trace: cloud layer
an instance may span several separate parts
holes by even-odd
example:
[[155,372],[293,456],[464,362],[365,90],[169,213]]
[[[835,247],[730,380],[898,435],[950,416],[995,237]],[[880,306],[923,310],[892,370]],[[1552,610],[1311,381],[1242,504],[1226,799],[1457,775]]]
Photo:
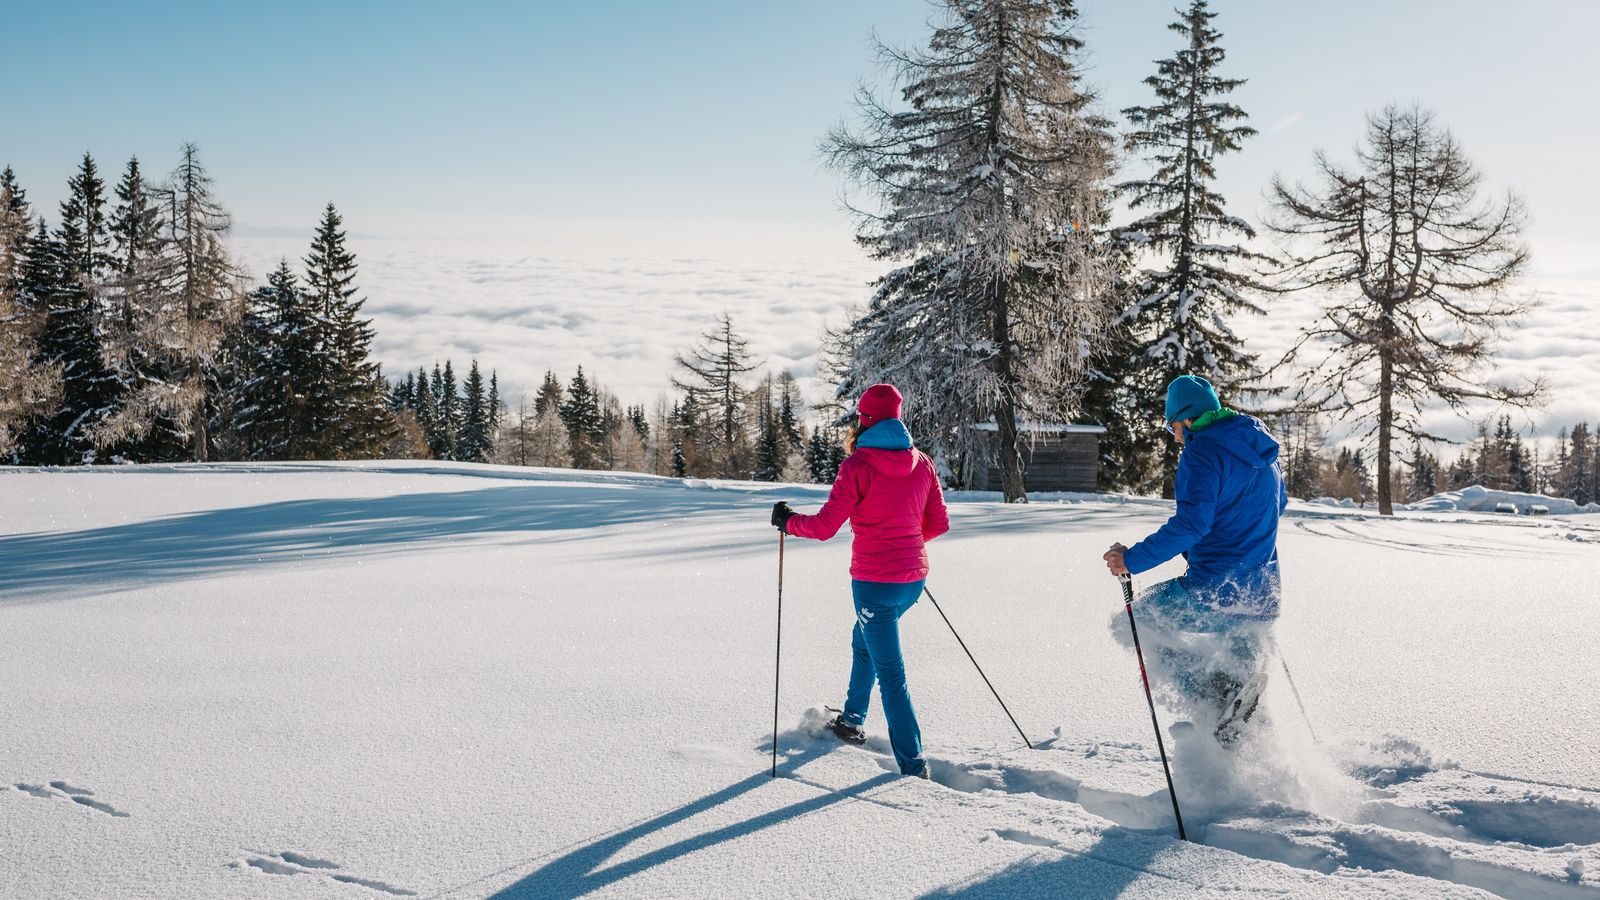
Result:
[[[498,372],[507,395],[535,388],[547,368],[567,380],[579,364],[628,403],[649,402],[668,387],[675,354],[686,350],[721,311],[728,311],[756,354],[775,370],[792,369],[813,402],[830,396],[831,388],[814,378],[824,327],[843,323],[849,309],[870,297],[869,283],[881,267],[861,260],[617,258],[541,255],[518,246],[352,240],[360,265],[359,281],[377,332],[374,351],[391,375],[453,357],[462,368],[472,356]],[[1547,436],[1579,420],[1600,421],[1600,280],[1545,278],[1523,285],[1541,301],[1525,322],[1510,333],[1491,379],[1546,377],[1552,390],[1548,407],[1512,421]],[[1235,324],[1242,338],[1265,359],[1276,359],[1317,311],[1315,298],[1273,300],[1268,317],[1239,318]],[[284,255],[294,263],[304,251],[305,240],[260,236],[237,239],[236,250],[256,275],[266,272]],[[1453,438],[1470,438],[1474,425],[1441,408],[1428,412],[1425,424]],[[1486,408],[1472,411],[1480,420],[1494,412]]]

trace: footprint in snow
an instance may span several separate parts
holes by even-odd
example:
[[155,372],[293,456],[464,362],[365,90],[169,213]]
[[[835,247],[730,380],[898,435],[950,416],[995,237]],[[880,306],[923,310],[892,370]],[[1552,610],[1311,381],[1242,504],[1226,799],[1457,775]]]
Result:
[[338,882],[362,887],[393,896],[416,896],[415,892],[374,879],[360,877],[340,872],[341,865],[333,861],[291,851],[273,853],[263,852],[246,857],[237,866],[243,869],[252,869],[260,873],[277,876],[292,876],[303,875],[315,877],[325,877]]
[[84,788],[76,787],[64,781],[57,780],[49,782],[48,786],[23,783],[15,783],[18,790],[37,798],[68,801],[109,816],[120,818],[130,817],[128,813],[118,810],[110,804],[94,799],[94,791]]

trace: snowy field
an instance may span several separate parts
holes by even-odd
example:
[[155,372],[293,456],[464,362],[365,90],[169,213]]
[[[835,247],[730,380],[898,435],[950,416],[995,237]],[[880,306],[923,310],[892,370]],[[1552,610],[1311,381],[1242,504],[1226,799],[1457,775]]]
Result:
[[768,779],[777,537],[765,520],[775,498],[813,509],[823,490],[441,464],[227,465],[0,473],[0,897],[791,897],[1600,896],[1600,516],[1510,518],[1468,513],[1407,513],[1396,519],[1295,504],[1281,534],[1287,592],[1278,636],[1320,744],[1279,678],[1267,690],[1269,730],[1239,759],[1221,760],[1199,739],[1178,742],[1175,774],[1193,844],[1177,841],[1135,663],[1109,630],[1122,605],[1098,554],[1155,528],[1169,508],[1159,501],[1102,498],[1011,507],[969,497],[952,505],[953,533],[932,545],[931,589],[1039,749],[1026,750],[934,610],[920,602],[903,623],[910,676],[935,780],[896,777],[875,707],[864,749],[816,736],[817,706],[841,701],[848,661],[847,539],[787,546],[779,779]]

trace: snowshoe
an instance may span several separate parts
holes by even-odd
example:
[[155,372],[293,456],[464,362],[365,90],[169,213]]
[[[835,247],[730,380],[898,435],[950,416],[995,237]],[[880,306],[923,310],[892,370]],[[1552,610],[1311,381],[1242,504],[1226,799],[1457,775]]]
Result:
[[833,717],[828,721],[826,727],[842,740],[850,744],[861,745],[866,742],[866,734],[863,728],[844,721],[842,711],[829,707],[823,707],[828,711],[834,713]]
[[1214,732],[1217,742],[1225,748],[1232,748],[1242,736],[1244,726],[1256,712],[1267,681],[1265,671],[1253,673],[1243,684],[1236,684],[1224,697],[1219,720]]

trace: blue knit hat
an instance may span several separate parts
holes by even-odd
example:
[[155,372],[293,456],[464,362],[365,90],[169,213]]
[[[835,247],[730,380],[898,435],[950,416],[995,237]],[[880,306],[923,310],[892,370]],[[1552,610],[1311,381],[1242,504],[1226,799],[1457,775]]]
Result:
[[1165,419],[1167,423],[1183,420],[1197,418],[1207,412],[1221,409],[1221,403],[1212,385],[1206,379],[1192,375],[1183,375],[1174,379],[1168,387],[1165,406]]

